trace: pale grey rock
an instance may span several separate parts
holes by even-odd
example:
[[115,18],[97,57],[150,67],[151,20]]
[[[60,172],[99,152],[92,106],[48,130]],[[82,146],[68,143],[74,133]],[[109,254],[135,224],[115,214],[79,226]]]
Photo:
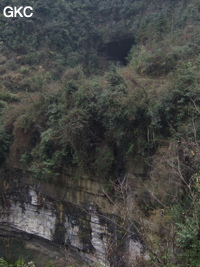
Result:
[[130,239],[128,243],[129,252],[130,256],[131,259],[135,261],[137,258],[138,257],[142,254],[143,248],[142,244],[139,242],[132,239]]
[[39,209],[35,206],[33,206],[30,204],[25,203],[23,208],[21,207],[19,202],[13,201],[11,199],[10,204],[10,212],[8,216],[7,221],[11,226],[19,230],[25,231],[27,233],[36,235],[44,238],[49,240],[53,240],[53,236],[55,228],[56,219],[56,215],[51,212],[43,207]]
[[108,261],[107,260],[107,251],[108,241],[106,237],[107,233],[107,228],[104,226],[100,224],[100,221],[98,215],[97,216],[94,212],[92,215],[91,213],[91,221],[90,223],[92,231],[92,241],[91,239],[92,244],[96,251],[95,254],[98,259],[99,259],[99,263],[103,266],[110,266]]
[[70,245],[81,250],[82,248],[83,250],[83,244],[82,244],[78,235],[79,231],[79,226],[77,225],[75,225],[75,220],[73,223],[66,215],[64,225],[66,229],[65,238],[65,244],[71,243],[70,244]]
[[29,187],[29,194],[31,198],[31,205],[39,206],[37,205],[41,204],[38,202],[40,202],[39,199],[37,192],[31,187]]

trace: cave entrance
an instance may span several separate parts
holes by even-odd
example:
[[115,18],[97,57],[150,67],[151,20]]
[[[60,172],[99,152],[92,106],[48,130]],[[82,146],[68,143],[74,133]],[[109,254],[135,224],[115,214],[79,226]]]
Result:
[[119,65],[125,66],[127,63],[127,59],[126,59],[131,48],[135,43],[135,39],[133,38],[127,38],[116,41],[112,41],[106,44],[102,47],[99,49],[99,53],[100,57],[104,57],[110,64]]

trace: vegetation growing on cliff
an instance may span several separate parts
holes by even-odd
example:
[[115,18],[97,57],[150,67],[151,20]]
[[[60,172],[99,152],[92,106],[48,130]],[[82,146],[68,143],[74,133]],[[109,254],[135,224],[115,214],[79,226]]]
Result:
[[[153,230],[148,227],[141,218],[132,224],[139,225],[138,230],[151,256],[152,266],[199,266],[200,233],[199,202],[199,150],[200,128],[200,55],[200,27],[199,23],[200,5],[198,1],[145,1],[79,1],[25,1],[34,8],[34,17],[27,20],[19,18],[8,20],[0,15],[0,113],[1,117],[0,140],[0,164],[8,168],[15,162],[18,167],[31,173],[35,180],[49,180],[53,177],[65,174],[67,168],[71,168],[77,178],[84,173],[91,175],[102,182],[110,198],[113,193],[125,168],[124,163],[128,157],[147,158],[151,170],[149,181],[144,182],[145,187],[137,198],[140,215],[153,221],[162,208],[164,212],[161,222],[156,222],[162,231],[153,235]],[[109,62],[101,66],[99,52],[103,45],[130,37],[130,34],[136,42],[127,56],[127,65],[119,69],[115,66],[109,67]],[[174,145],[174,151],[169,156],[166,152],[160,155],[159,150],[163,142]],[[4,0],[0,2],[0,9],[7,5],[8,1]],[[19,1],[9,1],[11,5]]]
[[34,263],[32,262],[24,263],[26,262],[22,259],[17,260],[15,263],[11,264],[8,263],[5,259],[1,258],[0,259],[0,266],[3,267],[35,267]]

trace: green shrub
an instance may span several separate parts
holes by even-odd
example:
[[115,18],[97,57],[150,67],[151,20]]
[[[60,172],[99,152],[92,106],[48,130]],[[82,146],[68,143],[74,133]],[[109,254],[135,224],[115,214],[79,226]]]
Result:
[[20,71],[21,73],[25,75],[29,74],[29,68],[24,66],[21,66]]
[[5,260],[2,258],[0,258],[0,267],[35,267],[35,264],[31,261],[30,261],[26,263],[25,260],[21,259],[17,260],[14,264],[10,264]]
[[156,76],[165,75],[174,70],[179,56],[169,50],[166,54],[166,51],[162,51],[162,49],[158,48],[157,47],[158,51],[150,50],[143,46],[140,47],[134,48],[133,48],[129,56],[130,66],[132,66],[137,72],[141,74],[145,74],[151,76]]
[[113,65],[110,69],[110,71],[105,74],[105,77],[108,81],[112,87],[113,87],[119,86],[125,84],[125,82],[122,76],[118,73],[116,68]]
[[7,88],[3,88],[2,92],[1,90],[0,93],[0,100],[4,101],[5,102],[11,103],[12,102],[17,102],[19,101],[19,97],[16,95],[11,93],[7,90],[5,89]]
[[7,133],[6,132],[3,128],[0,128],[0,165],[2,165],[6,158],[6,156],[9,151],[9,147],[11,139],[11,136]]
[[0,267],[9,267],[8,262],[2,258],[0,258]]
[[0,101],[0,111],[1,111],[7,107],[7,105],[5,101],[1,100]]

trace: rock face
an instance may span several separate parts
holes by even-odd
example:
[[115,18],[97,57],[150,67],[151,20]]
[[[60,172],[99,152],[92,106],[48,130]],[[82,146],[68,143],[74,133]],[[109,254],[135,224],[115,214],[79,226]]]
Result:
[[[10,235],[8,227],[22,233],[41,238],[47,241],[65,248],[71,248],[79,255],[81,259],[87,266],[99,263],[105,266],[122,266],[127,265],[117,265],[116,255],[112,256],[113,247],[116,247],[118,237],[116,228],[113,231],[113,220],[107,220],[113,216],[116,216],[115,209],[103,192],[101,184],[93,179],[84,176],[76,182],[68,177],[54,177],[51,182],[46,182],[42,181],[34,184],[33,180],[29,174],[19,170],[14,170],[9,177],[7,172],[1,174],[1,202],[0,219],[1,225],[5,226],[0,231],[0,235]],[[143,249],[141,243],[130,238],[126,245],[128,253],[132,259],[136,256],[143,253]]]
[[48,210],[47,208],[43,207],[39,208],[39,210],[37,206],[32,205],[28,203],[23,203],[23,204],[18,201],[16,201],[10,200],[9,216],[7,216],[7,221],[12,227],[30,234],[37,235],[44,238],[49,240],[53,240],[53,234],[55,230],[55,226],[56,218],[55,214],[52,209]]

